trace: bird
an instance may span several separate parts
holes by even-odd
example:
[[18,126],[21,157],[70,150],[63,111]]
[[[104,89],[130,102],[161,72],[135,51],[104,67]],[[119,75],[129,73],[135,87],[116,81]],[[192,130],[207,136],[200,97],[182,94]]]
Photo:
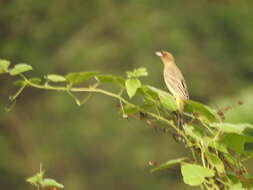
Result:
[[177,66],[175,62],[175,60],[172,54],[166,51],[159,51],[155,53],[157,54],[156,55],[160,57],[164,65],[163,74],[165,83],[169,91],[175,99],[178,109],[179,113],[182,113],[184,108],[185,100],[189,100],[189,94],[187,86],[184,78],[183,75],[180,70]]

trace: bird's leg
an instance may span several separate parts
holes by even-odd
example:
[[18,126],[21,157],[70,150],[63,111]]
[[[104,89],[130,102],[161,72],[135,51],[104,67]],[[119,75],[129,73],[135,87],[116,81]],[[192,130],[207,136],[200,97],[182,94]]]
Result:
[[179,112],[178,113],[179,126],[178,124],[179,128],[183,130],[184,121],[183,118],[183,114]]
[[181,124],[180,113],[178,111],[176,117],[177,115],[177,125],[180,129],[181,128]]
[[183,130],[183,119],[181,113],[177,111],[173,111],[175,112],[172,112],[172,115],[174,123],[178,128],[179,126],[179,129]]
[[[177,111],[173,111],[175,112],[172,112],[172,118],[174,123],[179,129],[183,131],[183,121],[181,113]],[[172,136],[176,142],[183,142],[183,139],[181,135],[175,132],[175,133],[172,134]]]

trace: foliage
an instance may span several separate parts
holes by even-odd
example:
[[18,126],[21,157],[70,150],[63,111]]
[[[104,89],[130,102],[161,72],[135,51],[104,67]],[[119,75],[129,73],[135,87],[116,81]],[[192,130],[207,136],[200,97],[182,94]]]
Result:
[[26,179],[26,181],[32,185],[36,186],[39,190],[41,189],[42,190],[48,188],[52,189],[53,190],[57,190],[59,187],[59,189],[64,188],[64,186],[53,179],[49,178],[44,178],[45,171],[40,167],[40,171],[34,175]]
[[[106,75],[101,75],[96,72],[81,72],[68,74],[64,76],[56,74],[47,75],[44,79],[32,78],[27,78],[23,73],[33,69],[31,66],[24,64],[19,64],[10,69],[8,61],[2,60],[0,63],[0,68],[1,72],[15,76],[17,75],[22,79],[15,82],[19,87],[18,91],[10,99],[15,100],[26,87],[38,88],[38,89],[64,92],[70,95],[79,106],[87,100],[89,96],[83,101],[78,98],[75,93],[80,92],[87,93],[100,93],[114,98],[119,101],[121,112],[124,117],[136,116],[140,113],[139,119],[154,123],[159,125],[162,121],[166,126],[163,131],[174,136],[175,140],[182,143],[191,154],[183,158],[173,159],[151,169],[151,173],[166,169],[178,163],[181,167],[181,172],[185,183],[191,186],[196,186],[200,185],[203,189],[219,189],[230,190],[240,186],[240,189],[252,189],[252,182],[253,178],[248,172],[243,162],[251,158],[251,154],[253,142],[253,126],[250,124],[235,124],[223,122],[223,113],[219,110],[215,110],[208,106],[192,100],[186,101],[184,112],[183,114],[184,122],[183,126],[178,126],[178,122],[173,117],[177,109],[175,102],[172,96],[166,92],[151,86],[143,84],[139,77],[148,75],[146,69],[142,68],[127,73],[127,79],[118,76]],[[27,180],[34,185],[43,185],[45,181],[49,184],[57,184],[50,180],[42,180],[43,176],[43,171]],[[115,93],[99,88],[103,82],[114,84],[119,88],[119,92]],[[84,83],[89,81],[88,86]]]

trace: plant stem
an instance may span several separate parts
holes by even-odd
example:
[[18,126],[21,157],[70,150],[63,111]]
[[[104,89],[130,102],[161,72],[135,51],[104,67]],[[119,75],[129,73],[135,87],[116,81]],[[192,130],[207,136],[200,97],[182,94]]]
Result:
[[[33,83],[26,78],[23,74],[20,74],[20,75],[24,80],[27,84],[29,86],[40,89],[49,90],[59,91],[68,92],[94,92],[99,93],[115,98],[124,103],[132,106],[136,106],[125,99],[121,96],[117,94],[101,89],[97,88],[93,86],[87,88],[79,87],[81,88],[74,87],[56,86],[51,86],[50,84],[44,85],[37,84]],[[139,111],[140,111],[160,121],[162,121],[168,124],[177,131],[177,133],[181,135],[186,141],[188,144],[188,140],[184,133],[179,129],[176,127],[172,121],[165,118],[161,116],[148,111],[138,107]]]

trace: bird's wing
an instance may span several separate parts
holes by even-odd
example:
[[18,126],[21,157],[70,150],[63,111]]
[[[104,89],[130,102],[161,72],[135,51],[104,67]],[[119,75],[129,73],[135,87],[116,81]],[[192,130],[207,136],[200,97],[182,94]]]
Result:
[[169,90],[174,96],[178,96],[182,98],[183,99],[189,99],[189,95],[186,83],[185,82],[184,78],[182,74],[178,68],[176,67],[171,67],[169,68],[165,68],[164,72],[164,76],[165,82]]

